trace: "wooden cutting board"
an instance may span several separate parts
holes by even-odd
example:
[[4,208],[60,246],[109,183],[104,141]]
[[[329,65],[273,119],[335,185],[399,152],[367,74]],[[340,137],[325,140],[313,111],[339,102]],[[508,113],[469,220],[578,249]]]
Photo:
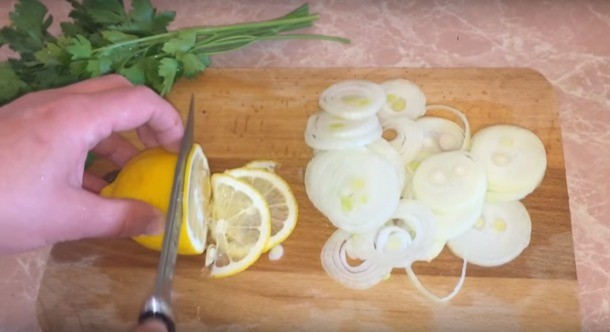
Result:
[[[199,79],[180,81],[168,98],[179,110],[186,111],[191,93],[196,99],[196,141],[202,145],[214,172],[241,165],[253,159],[274,159],[281,165],[278,171],[292,185],[300,206],[300,217],[294,233],[284,244],[284,257],[272,263],[265,255],[247,271],[229,278],[214,280],[202,275],[203,256],[179,257],[174,281],[174,306],[180,331],[223,330],[491,330],[580,330],[576,275],[560,127],[552,86],[539,73],[526,69],[376,69],[209,69]],[[318,109],[317,102],[320,92],[335,81],[353,78],[369,79],[377,82],[398,77],[410,79],[421,86],[430,103],[444,103],[463,109],[474,131],[494,123],[512,123],[528,127],[542,138],[548,153],[548,169],[542,186],[524,200],[533,220],[532,243],[517,260],[500,267],[484,268],[469,265],[463,289],[449,305],[435,305],[417,292],[403,271],[396,271],[390,279],[366,291],[350,290],[331,280],[322,269],[319,256],[321,248],[334,229],[310,203],[304,191],[303,176],[311,151],[302,140],[307,117]],[[59,244],[52,250],[38,297],[38,318],[45,331],[127,331],[133,326],[142,302],[152,288],[159,254],[148,250],[127,239],[105,240],[98,239]],[[462,262],[446,249],[433,263],[418,263],[413,267],[425,285],[439,294],[449,293],[459,277]],[[93,168],[101,175],[110,168],[101,162]]]

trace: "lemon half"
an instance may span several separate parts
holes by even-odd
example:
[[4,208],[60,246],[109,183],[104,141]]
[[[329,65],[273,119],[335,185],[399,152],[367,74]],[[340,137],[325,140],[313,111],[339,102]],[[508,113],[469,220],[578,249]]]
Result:
[[[173,178],[177,161],[177,155],[169,152],[162,148],[152,148],[144,151],[129,161],[121,170],[114,181],[102,189],[101,196],[120,198],[130,198],[144,201],[154,206],[164,213],[168,213]],[[183,192],[183,213],[178,245],[178,254],[185,255],[192,255],[201,254],[205,249],[207,227],[210,211],[211,188],[210,181],[210,172],[207,159],[199,144],[194,144],[188,155]],[[152,250],[160,251],[162,246],[163,233],[156,235],[147,235],[137,236],[132,238],[138,243]]]

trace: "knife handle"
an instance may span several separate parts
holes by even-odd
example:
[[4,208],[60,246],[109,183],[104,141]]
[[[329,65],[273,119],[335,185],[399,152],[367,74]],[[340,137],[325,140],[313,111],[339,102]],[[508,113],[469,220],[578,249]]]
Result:
[[155,320],[161,322],[165,327],[168,332],[175,332],[175,324],[172,318],[165,314],[160,312],[148,311],[141,313],[138,320],[139,327],[146,323]]
[[155,321],[162,323],[166,328],[167,332],[175,332],[176,330],[175,323],[173,317],[172,311],[168,300],[163,296],[157,294],[153,294],[147,299],[141,312],[138,319],[138,327],[143,326],[146,322]]

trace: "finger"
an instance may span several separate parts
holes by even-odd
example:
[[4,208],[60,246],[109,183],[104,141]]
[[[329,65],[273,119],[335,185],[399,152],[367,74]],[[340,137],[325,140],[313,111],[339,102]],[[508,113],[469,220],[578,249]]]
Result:
[[93,112],[85,112],[87,119],[84,123],[84,128],[88,129],[95,145],[111,133],[135,129],[144,125],[148,125],[159,143],[169,150],[177,152],[179,148],[179,141],[183,135],[184,129],[179,113],[166,101],[149,88],[141,86],[103,91],[90,95],[92,106],[103,105]]
[[151,205],[141,201],[130,199],[105,198],[86,191],[74,191],[68,196],[69,207],[68,216],[70,223],[70,227],[65,229],[65,239],[71,240],[95,237],[129,237],[146,234],[158,234],[163,230],[164,218],[162,213]]
[[145,125],[140,127],[135,131],[137,131],[138,137],[143,144],[147,147],[154,147],[159,145],[159,143],[155,135],[155,132],[147,125]]
[[59,88],[43,90],[29,93],[13,101],[9,104],[14,111],[19,111],[24,108],[27,108],[29,104],[35,103],[46,102],[57,98],[61,94],[85,94],[98,92],[120,88],[128,88],[133,86],[133,84],[121,75],[115,74],[111,74],[86,80],[63,87]]
[[83,94],[104,91],[119,88],[124,88],[131,87],[134,85],[128,80],[123,76],[116,74],[111,74],[102,76],[86,80],[66,86],[57,90],[66,93],[79,93]]
[[96,176],[86,171],[83,175],[83,185],[82,183],[83,188],[94,193],[99,193],[108,183],[99,177]]
[[116,133],[114,133],[97,144],[92,150],[97,155],[108,160],[117,166],[123,166],[132,158],[137,155],[138,151],[135,146],[122,136]]

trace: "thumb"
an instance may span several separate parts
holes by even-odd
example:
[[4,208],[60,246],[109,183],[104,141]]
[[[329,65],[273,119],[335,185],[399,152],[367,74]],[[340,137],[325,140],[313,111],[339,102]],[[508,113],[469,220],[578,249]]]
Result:
[[151,205],[144,202],[132,199],[105,198],[83,190],[78,192],[75,206],[78,207],[72,219],[79,222],[78,225],[72,225],[75,232],[74,237],[80,238],[99,237],[128,237],[147,234],[151,235],[161,233],[165,220],[164,215],[157,209]]

